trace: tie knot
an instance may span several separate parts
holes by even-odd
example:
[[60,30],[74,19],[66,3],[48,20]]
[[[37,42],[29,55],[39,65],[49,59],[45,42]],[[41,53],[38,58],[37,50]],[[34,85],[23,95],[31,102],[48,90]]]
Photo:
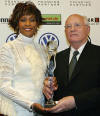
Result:
[[76,56],[80,53],[78,51],[74,51],[73,56]]

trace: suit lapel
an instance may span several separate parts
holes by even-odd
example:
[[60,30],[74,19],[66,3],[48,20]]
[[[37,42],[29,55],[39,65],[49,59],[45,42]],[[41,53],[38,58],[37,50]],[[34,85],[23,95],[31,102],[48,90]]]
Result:
[[69,66],[69,58],[70,48],[68,48],[63,55],[63,65],[62,63],[63,67],[63,74],[65,75],[63,81],[64,79],[64,85],[66,86],[68,83],[68,78]]

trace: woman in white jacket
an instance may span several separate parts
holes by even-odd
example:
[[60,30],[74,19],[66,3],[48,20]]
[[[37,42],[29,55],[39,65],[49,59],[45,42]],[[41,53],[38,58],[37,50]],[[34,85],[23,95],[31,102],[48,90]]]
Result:
[[45,77],[46,67],[47,65],[46,61],[47,57],[43,48],[43,47],[38,44],[34,42],[34,38],[37,33],[37,31],[42,23],[42,20],[41,13],[38,9],[34,4],[30,2],[25,2],[27,3],[18,3],[15,7],[9,21],[10,28],[11,26],[17,34],[18,35],[16,40],[9,42],[4,44],[0,50],[0,112],[5,115],[10,116],[32,116],[39,115],[34,112],[33,113],[31,107],[34,103],[38,103],[43,105],[44,102],[44,98],[42,93],[43,81]]

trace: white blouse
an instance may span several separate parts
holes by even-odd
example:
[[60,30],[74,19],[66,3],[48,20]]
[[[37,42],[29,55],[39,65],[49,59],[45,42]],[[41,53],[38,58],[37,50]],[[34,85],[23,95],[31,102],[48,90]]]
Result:
[[35,113],[31,112],[30,106],[35,102],[35,103],[39,103],[43,105],[44,101],[44,98],[42,93],[43,81],[45,77],[45,75],[47,64],[47,57],[45,51],[42,46],[34,42],[32,38],[28,38],[24,36],[21,34],[19,34],[18,38],[15,40],[7,43],[3,45],[3,46],[0,50],[0,112],[6,115],[11,116],[35,116]]

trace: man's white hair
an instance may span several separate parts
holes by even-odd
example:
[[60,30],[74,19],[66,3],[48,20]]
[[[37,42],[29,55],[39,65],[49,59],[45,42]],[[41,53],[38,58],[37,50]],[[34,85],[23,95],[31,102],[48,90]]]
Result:
[[[87,16],[82,16],[84,18],[84,23],[88,26],[90,25],[88,21],[88,19]],[[80,15],[81,16],[81,15]]]

